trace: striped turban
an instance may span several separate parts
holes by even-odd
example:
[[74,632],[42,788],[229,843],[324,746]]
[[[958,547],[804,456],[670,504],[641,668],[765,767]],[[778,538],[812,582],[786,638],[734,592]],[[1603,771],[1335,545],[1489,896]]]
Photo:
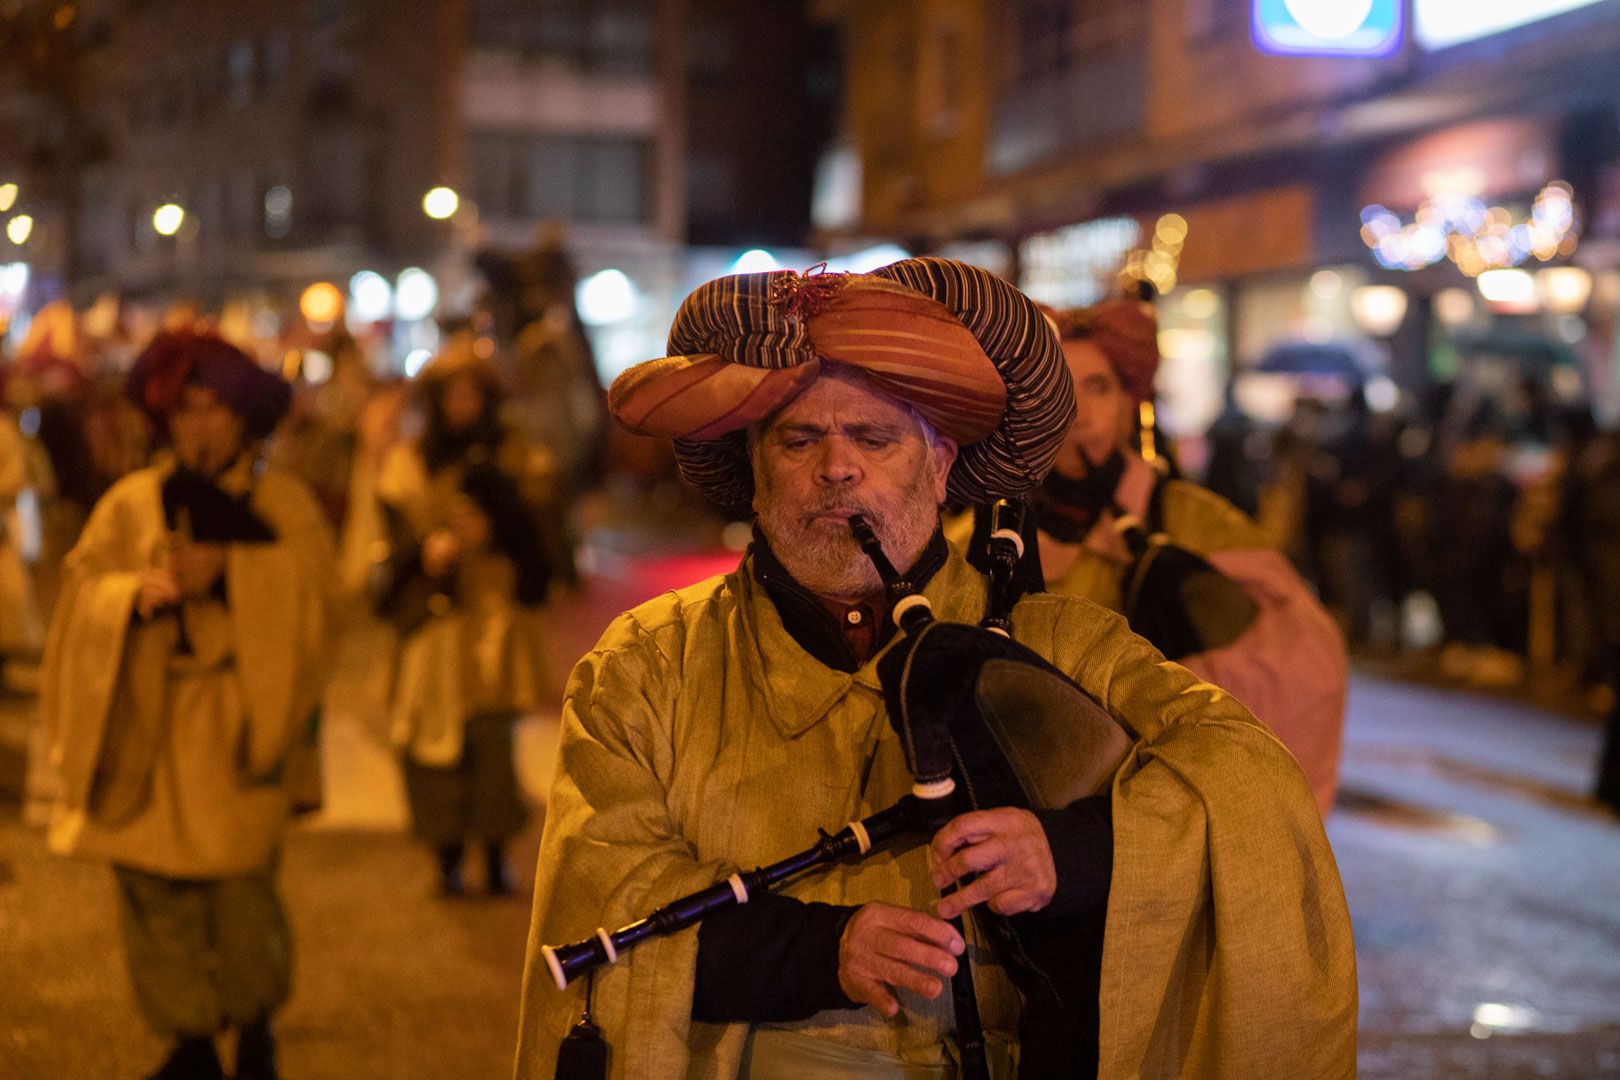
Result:
[[669,356],[637,365],[622,373],[609,390],[609,408],[624,427],[641,434],[673,438],[680,469],[688,481],[723,506],[750,501],[754,482],[746,444],[746,427],[775,413],[816,380],[823,360],[859,368],[885,392],[911,406],[940,433],[956,440],[961,450],[948,478],[947,498],[961,506],[1020,495],[1039,483],[1049,469],[1074,413],[1073,390],[1057,339],[1034,303],[1003,280],[981,269],[948,259],[917,257],[859,275],[776,271],[719,278],[698,288],[683,303],[669,332]]

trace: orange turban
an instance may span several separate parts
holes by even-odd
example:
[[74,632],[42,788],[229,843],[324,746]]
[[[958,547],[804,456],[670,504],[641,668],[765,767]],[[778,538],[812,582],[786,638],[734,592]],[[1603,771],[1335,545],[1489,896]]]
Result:
[[1104,301],[1090,307],[1057,312],[1053,316],[1063,340],[1087,340],[1096,345],[1112,366],[1126,391],[1137,405],[1153,398],[1153,385],[1160,361],[1156,322],[1150,304],[1136,300],[1117,299]]

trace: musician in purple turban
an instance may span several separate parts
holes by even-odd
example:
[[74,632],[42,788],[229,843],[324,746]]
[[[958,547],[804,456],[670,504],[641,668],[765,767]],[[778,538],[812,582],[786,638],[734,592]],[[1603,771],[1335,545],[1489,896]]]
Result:
[[[619,618],[572,673],[539,863],[516,1068],[519,1078],[590,1075],[585,1008],[608,1041],[612,1077],[886,1078],[957,1077],[960,1052],[948,978],[970,960],[991,1076],[1353,1077],[1356,994],[1351,932],[1338,877],[1307,785],[1289,754],[1236,700],[1164,659],[1115,614],[1073,598],[1027,594],[1011,612],[1011,637],[1124,736],[1100,783],[1055,806],[988,805],[959,815],[919,843],[887,847],[712,913],[696,929],[650,939],[567,988],[556,949],[805,848],[817,833],[894,806],[914,783],[888,704],[897,602],[849,526],[857,513],[871,525],[883,554],[930,604],[940,624],[971,634],[986,606],[987,583],[942,536],[939,507],[1021,495],[1039,484],[1068,430],[1074,400],[1057,339],[1034,304],[1000,279],[962,263],[923,257],[860,275],[769,273],[721,278],[697,289],[677,313],[666,357],[629,369],[609,391],[613,415],[635,432],[673,438],[684,476],[720,504],[753,503],[755,540],[737,570],[650,601]],[[1076,931],[1055,958],[1080,996],[1031,1026],[1037,988],[1014,940],[1038,947],[1059,920]],[[1014,748],[1062,764],[1076,747]],[[1055,1042],[1067,1069],[1046,1071]],[[960,936],[947,919],[971,911]]]
[[158,463],[125,476],[100,499],[65,564],[63,586],[45,652],[40,698],[56,791],[47,840],[55,851],[107,861],[114,868],[123,940],[138,1007],[154,1031],[173,1043],[155,1078],[223,1077],[214,1039],[227,1029],[235,1033],[235,1077],[262,1080],[277,1075],[270,1017],[290,992],[291,939],[273,875],[290,815],[317,795],[313,720],[323,680],[332,539],[319,508],[301,481],[258,464],[259,447],[288,407],[287,384],[224,340],[206,333],[161,333],[135,361],[126,390],[166,434],[169,450]]

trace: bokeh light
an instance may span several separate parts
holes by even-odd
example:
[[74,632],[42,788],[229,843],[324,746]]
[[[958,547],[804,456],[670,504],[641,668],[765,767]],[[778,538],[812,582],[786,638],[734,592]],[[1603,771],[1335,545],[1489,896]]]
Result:
[[459,206],[459,196],[452,188],[439,186],[428,191],[424,196],[422,202],[424,212],[431,218],[438,220],[444,220],[454,216]]
[[162,236],[171,237],[177,234],[183,225],[186,217],[185,209],[174,203],[167,203],[158,207],[153,213],[152,222],[154,230]]

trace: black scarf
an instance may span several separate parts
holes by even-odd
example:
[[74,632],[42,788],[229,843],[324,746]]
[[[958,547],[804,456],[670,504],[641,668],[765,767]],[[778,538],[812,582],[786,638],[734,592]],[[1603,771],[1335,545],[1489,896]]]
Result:
[[1049,472],[1031,502],[1041,529],[1064,543],[1079,543],[1089,534],[1104,510],[1113,508],[1116,490],[1123,476],[1125,461],[1122,452],[1116,449],[1101,466],[1088,465],[1085,475],[1078,479],[1063,476],[1055,470]]
[[[815,594],[795,580],[776,557],[756,523],[751,549],[754,575],[775,606],[789,635],[813,657],[828,667],[848,673],[858,670],[861,662],[852,652],[837,620]],[[946,562],[948,550],[942,529],[937,527],[917,562],[906,575],[920,591]],[[895,631],[891,621],[885,618],[880,628],[877,648],[881,649]]]

